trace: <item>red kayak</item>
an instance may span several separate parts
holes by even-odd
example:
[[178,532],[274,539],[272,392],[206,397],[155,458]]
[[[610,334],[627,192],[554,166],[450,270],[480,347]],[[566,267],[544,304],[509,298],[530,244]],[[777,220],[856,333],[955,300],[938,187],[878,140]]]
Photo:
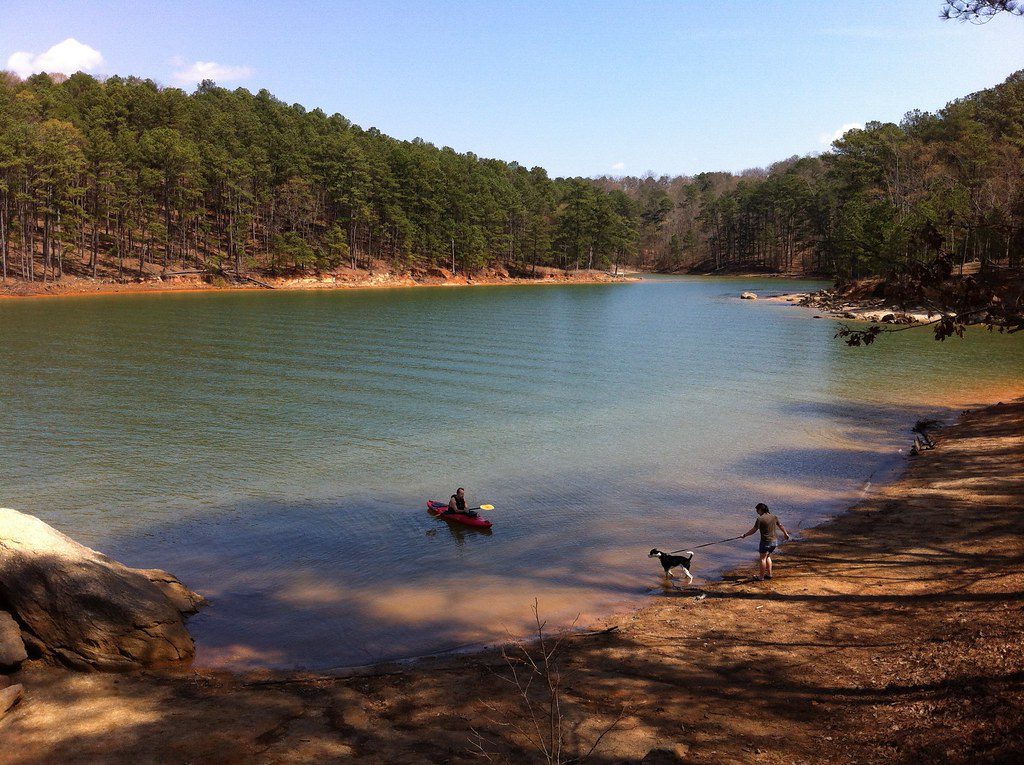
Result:
[[428,501],[427,506],[429,511],[436,516],[448,521],[455,522],[472,527],[483,528],[490,528],[493,524],[472,511],[466,513],[454,512],[448,512],[448,504],[434,501]]

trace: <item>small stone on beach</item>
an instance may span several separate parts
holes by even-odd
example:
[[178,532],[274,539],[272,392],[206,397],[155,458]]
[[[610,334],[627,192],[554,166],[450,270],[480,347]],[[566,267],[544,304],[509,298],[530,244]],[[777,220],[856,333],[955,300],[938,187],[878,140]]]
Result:
[[27,656],[19,625],[7,611],[0,611],[0,668],[14,668],[27,659]]
[[20,683],[0,690],[0,718],[12,707],[16,704],[23,694],[23,687]]

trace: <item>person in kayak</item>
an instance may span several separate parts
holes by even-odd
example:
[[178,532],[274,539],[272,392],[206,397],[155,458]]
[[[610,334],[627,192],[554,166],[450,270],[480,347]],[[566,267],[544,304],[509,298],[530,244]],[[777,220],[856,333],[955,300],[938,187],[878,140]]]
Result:
[[770,580],[772,576],[772,564],[771,555],[777,546],[777,530],[781,530],[786,540],[790,540],[790,535],[786,530],[778,517],[770,512],[768,507],[763,503],[758,503],[755,507],[757,514],[754,525],[750,530],[743,534],[741,539],[760,531],[759,557],[760,573],[759,580]]
[[476,513],[467,509],[465,498],[465,488],[459,487],[455,494],[451,495],[447,512],[452,513],[457,513],[470,516],[475,517]]

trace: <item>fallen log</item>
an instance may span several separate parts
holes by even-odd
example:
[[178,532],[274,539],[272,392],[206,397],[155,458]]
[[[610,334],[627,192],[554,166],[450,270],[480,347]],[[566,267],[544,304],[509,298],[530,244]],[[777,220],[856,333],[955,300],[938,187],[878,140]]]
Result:
[[251,276],[243,274],[237,274],[236,278],[256,284],[263,287],[267,289],[275,289],[275,287],[268,283]]

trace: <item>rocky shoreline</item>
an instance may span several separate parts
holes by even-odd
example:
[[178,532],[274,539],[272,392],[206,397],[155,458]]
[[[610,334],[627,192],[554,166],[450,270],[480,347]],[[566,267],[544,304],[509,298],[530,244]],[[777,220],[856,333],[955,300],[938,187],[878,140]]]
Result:
[[[934,437],[934,447],[911,460],[902,478],[785,548],[772,583],[755,582],[745,569],[699,588],[669,588],[648,607],[562,639],[552,661],[557,669],[560,718],[569,751],[584,751],[603,733],[592,762],[611,763],[971,762],[1012,762],[1024,755],[1024,659],[1018,639],[1024,624],[1024,547],[1019,532],[1024,512],[1024,401],[971,411]],[[310,763],[315,762],[422,763],[543,760],[528,722],[545,698],[515,690],[508,655],[538,657],[536,644],[526,643],[470,655],[378,667],[347,677],[291,672],[227,673],[163,665],[121,674],[70,671],[41,659],[28,659],[10,678],[24,687],[25,699],[0,721],[8,763]]]
[[817,309],[822,312],[814,318],[832,318],[880,324],[897,324],[910,325],[931,323],[941,318],[941,314],[924,308],[908,310],[888,304],[883,300],[851,297],[838,290],[821,290],[814,292],[783,293],[758,296],[754,293],[743,293],[755,296],[747,299],[760,299],[764,301]]

